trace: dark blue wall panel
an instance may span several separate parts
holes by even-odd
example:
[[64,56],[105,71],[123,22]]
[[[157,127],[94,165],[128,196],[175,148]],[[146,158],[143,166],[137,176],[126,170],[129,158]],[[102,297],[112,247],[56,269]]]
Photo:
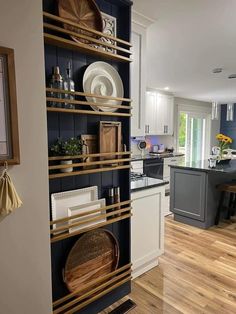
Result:
[[235,104],[234,115],[234,120],[232,121],[226,121],[226,119],[227,105],[222,105],[221,108],[221,123],[220,132],[225,135],[229,136],[233,139],[233,143],[231,144],[231,148],[236,149],[236,106]]

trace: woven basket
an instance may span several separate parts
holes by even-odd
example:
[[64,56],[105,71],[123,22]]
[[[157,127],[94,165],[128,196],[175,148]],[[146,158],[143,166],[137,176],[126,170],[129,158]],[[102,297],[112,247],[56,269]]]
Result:
[[70,293],[78,291],[77,296],[82,295],[85,293],[101,284],[102,282],[88,289],[83,289],[84,286],[93,280],[110,273],[118,268],[119,258],[119,248],[118,241],[110,231],[101,229],[97,229],[86,233],[80,237],[71,250],[66,261],[64,273],[64,280]]

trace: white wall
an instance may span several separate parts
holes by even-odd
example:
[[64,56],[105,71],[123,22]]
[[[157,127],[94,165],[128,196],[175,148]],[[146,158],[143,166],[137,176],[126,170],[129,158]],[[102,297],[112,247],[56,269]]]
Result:
[[41,0],[0,0],[0,45],[15,49],[17,92],[21,157],[21,165],[11,167],[10,172],[18,192],[24,203],[23,207],[17,210],[0,223],[0,314],[51,314],[51,284],[49,226],[47,162],[47,148],[44,71]]

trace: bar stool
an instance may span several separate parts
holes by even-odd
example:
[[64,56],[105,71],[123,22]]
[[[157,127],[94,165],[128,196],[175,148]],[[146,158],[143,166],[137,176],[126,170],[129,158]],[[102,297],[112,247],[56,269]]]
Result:
[[[219,223],[221,210],[226,208],[227,210],[227,219],[230,219],[231,215],[232,215],[234,210],[236,207],[236,183],[232,182],[228,183],[224,183],[217,186],[217,190],[221,192],[220,199],[217,211],[215,220],[215,224],[218,225]],[[223,207],[224,202],[227,195],[228,192],[229,194],[229,202],[228,207]]]

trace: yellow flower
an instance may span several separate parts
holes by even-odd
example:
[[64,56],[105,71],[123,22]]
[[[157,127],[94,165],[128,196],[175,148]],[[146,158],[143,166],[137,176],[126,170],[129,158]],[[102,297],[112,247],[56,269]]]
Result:
[[233,142],[232,138],[229,137],[223,134],[217,134],[216,137],[217,140],[219,140],[219,142],[228,143],[228,144]]
[[216,139],[220,140],[224,138],[224,135],[222,134],[217,134]]

